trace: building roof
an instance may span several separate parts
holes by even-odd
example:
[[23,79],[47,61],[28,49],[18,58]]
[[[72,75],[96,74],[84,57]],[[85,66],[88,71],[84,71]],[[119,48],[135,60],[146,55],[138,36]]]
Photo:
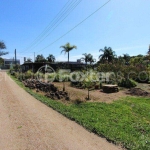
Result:
[[73,62],[62,61],[60,62],[26,62],[23,64],[21,65],[28,64],[83,64],[85,63],[79,62],[75,62],[71,61]]
[[[15,59],[4,59],[4,61],[15,61]],[[16,59],[16,61],[20,61],[20,59]]]

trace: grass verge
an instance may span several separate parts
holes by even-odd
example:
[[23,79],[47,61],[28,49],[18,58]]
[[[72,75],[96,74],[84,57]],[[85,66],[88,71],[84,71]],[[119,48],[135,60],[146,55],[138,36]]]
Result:
[[34,92],[28,88],[24,87],[23,83],[22,83],[18,80],[12,76],[11,76],[14,81],[21,87],[37,99],[45,104],[50,107],[51,107],[72,120],[76,121],[78,123],[90,131],[95,133],[102,137],[105,137],[107,140],[119,145],[121,145],[127,149],[136,150],[149,150],[150,148],[150,99],[148,98],[128,97],[121,100],[115,101],[115,102],[111,104],[101,103],[96,103],[92,102],[88,103],[72,104],[66,106],[66,105],[61,103],[61,102],[49,99],[44,96]]

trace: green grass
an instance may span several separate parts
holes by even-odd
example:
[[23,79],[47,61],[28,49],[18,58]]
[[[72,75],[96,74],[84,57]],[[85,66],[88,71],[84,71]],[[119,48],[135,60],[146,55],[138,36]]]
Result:
[[51,107],[72,120],[76,121],[78,123],[84,127],[88,130],[97,134],[102,137],[104,137],[109,141],[113,142],[113,143],[121,145],[127,149],[136,150],[150,150],[150,99],[148,98],[144,98],[128,97],[110,104],[102,103],[96,103],[90,102],[78,104],[71,104],[66,106],[66,105],[58,101],[52,100],[41,95],[37,93],[35,93],[31,90],[27,88],[19,81],[13,77],[12,77],[18,84],[37,99],[44,103],[48,106]]

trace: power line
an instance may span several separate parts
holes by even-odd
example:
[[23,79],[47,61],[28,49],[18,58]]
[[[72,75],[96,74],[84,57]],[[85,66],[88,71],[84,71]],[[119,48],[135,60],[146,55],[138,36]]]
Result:
[[42,51],[54,44],[54,43],[58,41],[69,33],[73,30],[80,25],[85,21],[88,19],[97,12],[110,2],[112,0],[109,0],[101,6],[95,11],[83,20],[81,22],[76,25],[71,29],[67,32],[54,41],[50,44],[43,48],[43,49],[36,52],[37,53]]
[[[58,24],[53,28],[51,32],[46,35],[45,36],[43,39],[39,40],[39,42],[37,42],[37,43],[31,50],[38,45],[46,38],[60,25],[69,15],[71,12],[70,12],[58,23],[60,24]],[[79,4],[82,0],[80,0],[74,7],[74,9],[73,7],[71,11],[73,11]]]
[[[30,48],[36,41],[38,38],[39,40],[39,38],[49,27],[55,19],[55,17],[57,17],[62,11],[66,6],[68,4],[69,0],[67,2],[59,12],[47,26],[46,28],[45,26],[45,28],[35,39],[26,49]],[[21,52],[20,51],[20,53],[21,53]]]
[[[79,0],[77,3],[77,0],[73,2],[72,0],[72,2],[68,4],[68,1],[63,8],[61,10],[52,21],[51,24],[48,25],[44,30],[32,43],[25,51],[19,52],[21,53],[26,51],[32,47],[34,46],[34,47],[36,46],[44,40],[49,34],[47,35],[45,34],[47,34],[50,29],[54,28],[51,32],[55,29],[56,29],[56,28],[61,22],[65,20],[65,19],[77,6],[82,0]],[[65,16],[62,20],[61,18],[65,15]],[[54,26],[58,23],[59,23],[56,27]],[[42,38],[46,35],[46,37],[43,39]]]

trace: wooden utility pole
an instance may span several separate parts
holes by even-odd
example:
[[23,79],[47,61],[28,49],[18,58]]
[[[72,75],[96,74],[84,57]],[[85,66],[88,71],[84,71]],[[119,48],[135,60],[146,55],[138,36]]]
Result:
[[35,61],[35,51],[34,53],[34,63]]
[[17,64],[16,55],[16,48],[15,51],[15,66]]

